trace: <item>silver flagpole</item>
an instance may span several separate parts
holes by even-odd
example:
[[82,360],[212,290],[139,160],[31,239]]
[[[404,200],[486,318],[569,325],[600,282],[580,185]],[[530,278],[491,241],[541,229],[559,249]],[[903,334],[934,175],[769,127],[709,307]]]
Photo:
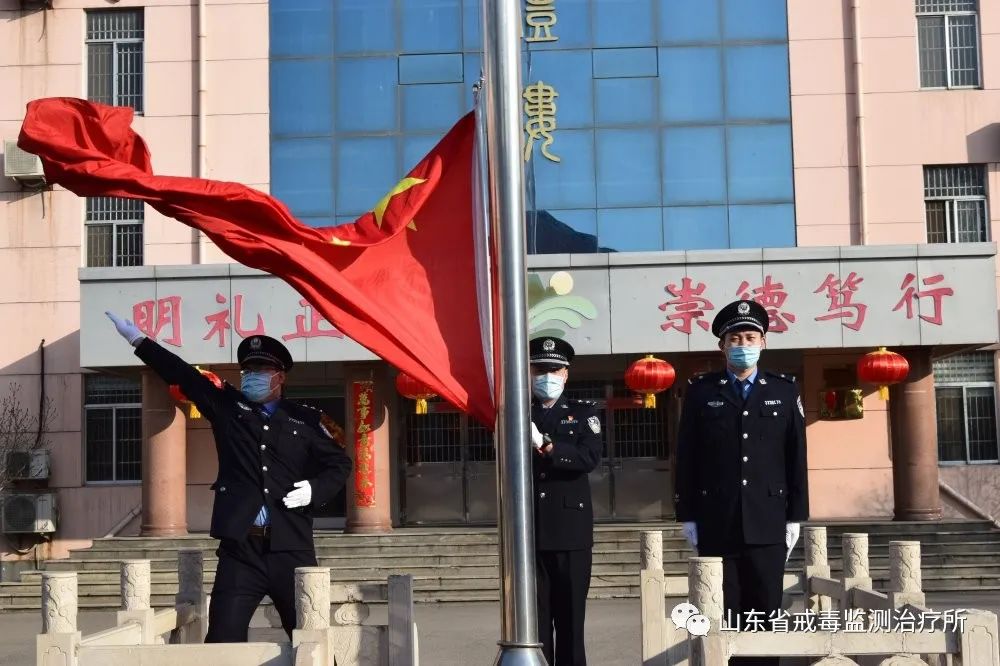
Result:
[[500,552],[501,641],[495,664],[546,664],[537,639],[533,506],[529,432],[529,379],[528,374],[525,279],[525,218],[520,97],[521,84],[520,53],[521,26],[519,0],[482,0],[488,176],[493,240],[497,259],[499,287],[499,339],[495,341],[499,359],[499,405],[497,427],[498,512]]

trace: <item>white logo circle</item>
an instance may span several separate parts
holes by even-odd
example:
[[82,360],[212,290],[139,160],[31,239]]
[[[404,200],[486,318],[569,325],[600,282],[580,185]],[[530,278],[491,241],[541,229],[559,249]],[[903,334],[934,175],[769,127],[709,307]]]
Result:
[[544,351],[553,351],[555,348],[555,344],[554,340],[550,339],[546,339],[543,343],[542,347]]
[[745,300],[737,306],[737,310],[739,314],[744,315],[748,314],[750,310],[749,304]]

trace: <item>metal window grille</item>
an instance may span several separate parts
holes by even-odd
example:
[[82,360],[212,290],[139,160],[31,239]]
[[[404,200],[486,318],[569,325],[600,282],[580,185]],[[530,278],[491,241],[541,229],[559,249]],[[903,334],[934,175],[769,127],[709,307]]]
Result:
[[112,197],[88,197],[86,205],[86,225],[87,266],[92,267],[137,266],[143,265],[143,233],[144,209],[142,201]]
[[403,429],[407,464],[462,462],[462,414],[457,412],[437,411],[430,410],[427,415],[418,415],[407,409]]
[[928,243],[963,242],[983,242],[988,240],[988,218],[986,201],[985,168],[981,165],[951,165],[947,166],[929,166],[924,168],[925,213]]
[[[614,409],[612,417],[616,458],[657,458],[664,459],[668,457],[667,446],[666,420],[664,411],[667,400],[662,395],[655,409],[635,408]],[[626,388],[623,382],[615,385],[615,394],[622,396],[632,395]]]
[[86,478],[88,482],[137,481],[141,479],[142,426],[141,388],[138,382],[120,378],[98,375],[92,375],[85,378],[85,434]]
[[87,11],[87,72],[88,100],[119,106],[130,106],[138,113],[143,113],[143,59],[144,15],[142,10]]
[[917,18],[921,88],[955,88],[979,86],[979,47],[978,8],[975,0],[918,0],[916,6]]
[[960,463],[994,462],[998,460],[996,390],[994,370],[994,355],[989,352],[974,352],[954,355],[934,362],[934,375],[936,386],[937,421],[939,461]]

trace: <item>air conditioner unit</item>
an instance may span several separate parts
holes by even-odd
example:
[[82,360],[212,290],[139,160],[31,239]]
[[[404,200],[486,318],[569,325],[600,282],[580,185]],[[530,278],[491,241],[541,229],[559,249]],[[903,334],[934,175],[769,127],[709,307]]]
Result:
[[8,453],[7,463],[8,477],[13,480],[44,480],[49,478],[49,470],[50,452],[46,450],[36,450],[34,451],[13,451]]
[[19,148],[15,140],[4,140],[4,175],[15,180],[24,185],[32,187],[37,187],[45,184],[44,172],[40,158]]
[[54,494],[11,494],[3,497],[2,514],[2,532],[6,534],[51,533],[56,531],[56,503]]

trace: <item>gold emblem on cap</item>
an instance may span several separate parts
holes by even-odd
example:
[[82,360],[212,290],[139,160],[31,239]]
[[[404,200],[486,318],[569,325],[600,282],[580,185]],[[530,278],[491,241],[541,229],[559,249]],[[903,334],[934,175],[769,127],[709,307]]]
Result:
[[743,301],[737,306],[737,310],[739,314],[744,315],[748,314],[750,310],[749,302]]
[[262,345],[261,339],[258,337],[252,337],[249,344],[251,349],[255,350],[259,350]]
[[553,351],[555,348],[555,341],[551,339],[547,339],[543,342],[542,347],[544,351]]

